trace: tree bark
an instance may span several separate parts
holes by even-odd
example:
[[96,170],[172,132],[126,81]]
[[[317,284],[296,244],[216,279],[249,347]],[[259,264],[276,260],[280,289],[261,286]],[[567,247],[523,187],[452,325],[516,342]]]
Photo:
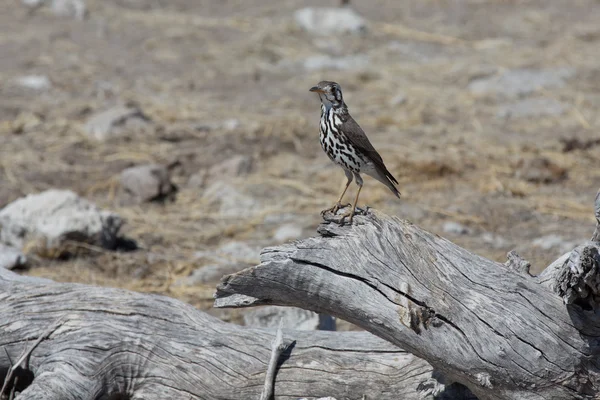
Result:
[[426,360],[449,379],[463,384],[481,399],[592,399],[600,393],[598,349],[600,322],[597,312],[600,289],[598,243],[593,240],[553,263],[549,272],[539,277],[529,276],[527,263],[512,253],[506,265],[480,257],[436,235],[426,232],[409,222],[371,211],[359,216],[351,226],[341,226],[337,216],[326,214],[326,220],[318,229],[321,236],[263,250],[260,265],[225,277],[218,286],[216,307],[241,307],[268,304],[299,307],[336,316],[356,324],[378,336]]
[[[0,268],[0,384],[18,358],[26,361],[17,366],[5,394],[16,388],[18,399],[50,400],[135,399],[258,399],[261,394],[270,357],[275,330],[253,329],[222,322],[188,305],[168,297],[76,284],[62,284],[43,279],[24,277]],[[283,340],[290,344],[280,357],[275,375],[274,399],[314,398],[332,396],[342,399],[433,399],[474,399],[462,385],[445,383],[428,363],[366,332],[284,331]],[[19,380],[13,389],[14,377]]]

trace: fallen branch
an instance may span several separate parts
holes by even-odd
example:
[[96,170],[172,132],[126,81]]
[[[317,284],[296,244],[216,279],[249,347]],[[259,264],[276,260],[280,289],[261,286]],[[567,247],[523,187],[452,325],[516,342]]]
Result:
[[268,304],[300,307],[318,312],[331,314],[356,324],[384,339],[426,360],[447,377],[466,386],[481,399],[588,399],[600,394],[600,380],[597,338],[600,334],[600,319],[597,315],[600,278],[597,243],[587,243],[581,252],[574,251],[553,264],[550,273],[538,278],[528,275],[529,264],[513,254],[507,266],[475,255],[444,239],[431,234],[408,222],[371,211],[364,215],[358,215],[353,226],[339,226],[330,215],[318,230],[321,236],[263,250],[260,265],[225,277],[218,287],[215,305],[219,307],[243,307]]
[[[0,268],[0,379],[5,379],[11,366],[10,360],[18,358],[30,339],[45,337],[36,346],[27,367],[32,382],[19,380],[17,400],[32,399],[91,400],[100,398],[173,399],[259,399],[266,380],[274,381],[266,372],[269,358],[278,358],[273,390],[275,399],[296,400],[300,397],[316,398],[331,396],[341,399],[360,399],[364,395],[370,399],[412,399],[433,398],[428,394],[430,386],[453,399],[474,399],[463,387],[443,379],[424,361],[366,332],[283,331],[286,339],[294,342],[279,355],[271,356],[275,331],[247,328],[223,322],[179,301],[167,297],[75,284],[64,284],[21,276]],[[60,316],[65,318],[49,337],[45,334]]]
[[272,351],[265,378],[265,382],[262,394],[261,395],[260,400],[270,400],[273,395],[273,389],[275,378],[277,364],[282,352],[284,351],[287,346],[283,342],[283,336],[282,329],[283,321],[281,318],[276,334],[275,338],[272,344]]

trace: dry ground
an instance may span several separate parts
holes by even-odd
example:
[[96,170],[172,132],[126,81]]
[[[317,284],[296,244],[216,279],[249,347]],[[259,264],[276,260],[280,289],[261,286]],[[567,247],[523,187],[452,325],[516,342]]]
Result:
[[[293,11],[322,1],[88,0],[88,17],[82,21],[54,16],[46,7],[31,12],[17,0],[6,0],[0,18],[0,207],[21,196],[51,188],[69,188],[126,218],[125,235],[137,241],[143,249],[129,253],[97,252],[66,261],[48,261],[33,257],[32,267],[25,273],[61,280],[115,286],[170,295],[206,309],[211,308],[213,285],[181,287],[173,282],[211,261],[194,255],[235,240],[258,247],[274,244],[273,233],[283,221],[301,226],[305,237],[313,234],[320,220],[319,211],[332,205],[345,180],[342,170],[330,164],[318,145],[319,103],[308,89],[323,78],[341,82],[347,104],[401,184],[402,200],[398,201],[383,186],[367,177],[361,201],[386,213],[404,217],[483,256],[504,262],[506,252],[514,248],[538,271],[574,243],[588,238],[593,230],[592,202],[600,183],[600,151],[592,142],[598,138],[600,95],[600,2],[593,0],[462,0],[352,1],[357,11],[371,22],[366,36],[315,37],[295,26]],[[563,103],[564,113],[508,118],[497,115],[502,107],[520,99],[493,94],[479,95],[469,90],[469,84],[480,78],[493,77],[518,68],[536,70],[565,68],[573,72],[563,84],[539,89],[520,97],[549,99]],[[170,165],[179,191],[175,201],[162,204],[123,205],[114,194],[114,180],[124,168],[149,162]],[[91,115],[116,104],[136,104],[153,120],[149,130],[100,142],[86,136],[81,127]],[[227,180],[245,201],[231,212],[203,187],[188,184],[189,177],[237,154],[253,156],[255,163],[250,175]],[[368,57],[368,65],[344,70],[305,70],[303,60],[317,54]],[[33,74],[48,75],[53,88],[42,92],[26,90],[13,83],[16,77]],[[549,182],[534,182],[524,179],[531,159],[550,159]],[[465,234],[443,232],[448,221],[461,223],[470,230]],[[535,240],[549,235],[558,236],[546,250]],[[564,140],[575,140],[586,148],[565,149]],[[219,127],[229,118],[240,121],[236,127]],[[400,94],[405,96],[405,102],[390,102]]]

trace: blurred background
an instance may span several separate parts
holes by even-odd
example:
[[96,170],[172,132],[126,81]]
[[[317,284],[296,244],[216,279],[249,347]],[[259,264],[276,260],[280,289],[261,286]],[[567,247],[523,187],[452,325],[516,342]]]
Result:
[[[398,200],[382,185],[367,176],[359,204],[409,220],[480,255],[502,262],[512,248],[532,263],[534,273],[591,236],[594,226],[593,199],[600,185],[600,118],[600,3],[596,0],[354,0],[342,7],[339,1],[261,0],[4,0],[0,20],[0,203],[5,251],[20,254],[13,263],[22,273],[64,281],[119,287],[177,297],[226,320],[239,321],[238,311],[210,310],[215,284],[221,276],[259,262],[260,248],[314,235],[322,210],[333,205],[346,181],[342,169],[332,164],[320,148],[318,137],[320,102],[308,89],[323,79],[340,82],[347,105],[400,183],[403,199]],[[60,202],[54,189],[70,190],[111,217],[124,222],[117,241],[76,234],[54,241],[43,235],[76,213],[67,210],[41,227],[39,219]],[[35,192],[42,195],[17,204],[35,209],[15,211],[14,201]],[[8,239],[7,225],[19,224],[20,240]],[[85,233],[97,229],[86,225],[84,212],[75,224]],[[357,192],[353,184],[347,201]]]

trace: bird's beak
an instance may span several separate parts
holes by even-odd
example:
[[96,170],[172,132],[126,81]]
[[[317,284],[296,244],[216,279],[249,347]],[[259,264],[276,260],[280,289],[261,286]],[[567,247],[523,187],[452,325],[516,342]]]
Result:
[[309,91],[311,92],[324,93],[324,91],[318,87],[316,86],[314,87],[312,87]]

